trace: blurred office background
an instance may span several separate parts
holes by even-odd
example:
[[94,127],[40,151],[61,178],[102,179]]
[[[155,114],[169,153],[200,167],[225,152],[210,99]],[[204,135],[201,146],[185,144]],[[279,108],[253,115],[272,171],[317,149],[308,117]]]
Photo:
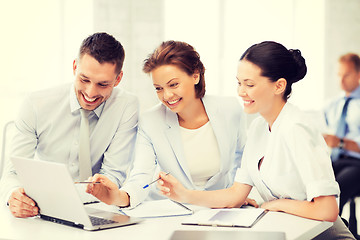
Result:
[[31,91],[42,89],[73,81],[72,64],[82,40],[94,32],[105,31],[113,35],[123,44],[126,54],[124,68],[124,77],[120,86],[134,93],[139,97],[142,111],[158,102],[150,78],[142,72],[142,62],[162,41],[171,39],[185,41],[194,46],[200,54],[206,69],[207,93],[212,94],[236,96],[237,83],[235,78],[238,59],[250,45],[266,40],[278,41],[287,47],[300,49],[307,62],[308,73],[304,80],[294,85],[291,101],[306,110],[319,110],[328,98],[340,92],[337,80],[337,60],[340,55],[349,52],[360,53],[360,0],[354,0],[166,0],[0,0],[0,22],[1,26],[0,49],[1,56],[0,61],[0,106],[1,110],[0,127],[14,118],[24,95]]
[[[158,102],[152,83],[148,76],[142,72],[143,61],[162,41],[171,39],[185,41],[194,46],[200,54],[206,70],[207,93],[211,94],[237,96],[236,67],[241,54],[251,45],[266,40],[278,41],[287,47],[300,49],[307,62],[308,73],[305,79],[295,84],[290,102],[309,112],[319,111],[328,99],[340,93],[337,76],[337,60],[340,55],[350,52],[360,53],[360,0],[174,0],[0,0],[0,27],[1,31],[0,44],[0,134],[5,123],[14,119],[24,95],[29,92],[73,81],[72,64],[82,40],[94,32],[105,31],[113,35],[123,44],[126,54],[124,66],[124,76],[120,86],[136,94],[139,98],[142,112]],[[254,116],[248,116],[250,121]],[[344,215],[348,214],[344,208]]]

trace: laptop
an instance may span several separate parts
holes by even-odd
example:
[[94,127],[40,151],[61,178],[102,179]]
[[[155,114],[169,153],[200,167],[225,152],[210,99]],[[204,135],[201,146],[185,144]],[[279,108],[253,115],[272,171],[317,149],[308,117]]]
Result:
[[40,218],[49,221],[89,230],[95,230],[111,228],[135,224],[143,220],[139,218],[130,217],[122,214],[90,207],[89,205],[84,205],[76,189],[72,178],[65,164],[51,162],[18,157],[11,157],[18,176],[28,196],[35,200],[40,210]]

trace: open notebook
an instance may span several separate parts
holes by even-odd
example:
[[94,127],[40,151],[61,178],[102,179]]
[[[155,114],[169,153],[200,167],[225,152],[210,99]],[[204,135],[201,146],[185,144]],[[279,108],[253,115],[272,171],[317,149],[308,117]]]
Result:
[[248,228],[253,226],[259,219],[266,214],[267,210],[259,208],[234,208],[230,209],[214,209],[202,210],[197,212],[193,215],[189,217],[182,222],[183,225],[195,225],[208,226],[231,227],[246,227]]

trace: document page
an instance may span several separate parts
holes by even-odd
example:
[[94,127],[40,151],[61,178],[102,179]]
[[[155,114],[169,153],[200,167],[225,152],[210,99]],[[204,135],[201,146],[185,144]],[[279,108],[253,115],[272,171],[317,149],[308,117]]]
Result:
[[193,210],[186,206],[180,203],[175,202],[169,199],[165,199],[163,200],[145,201],[136,207],[132,209],[121,209],[122,212],[127,215],[133,217],[140,217],[145,218],[156,217],[179,216],[184,215],[188,215],[193,214]]
[[266,212],[266,209],[256,208],[234,208],[230,209],[216,209],[202,210],[197,212],[192,216],[184,220],[182,224],[187,225],[193,225],[216,226],[241,227],[250,227],[256,223]]

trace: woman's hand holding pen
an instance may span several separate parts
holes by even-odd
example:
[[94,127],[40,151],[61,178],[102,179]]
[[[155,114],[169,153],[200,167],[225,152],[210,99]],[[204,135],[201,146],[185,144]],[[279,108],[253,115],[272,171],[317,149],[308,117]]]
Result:
[[184,187],[177,179],[170,174],[167,174],[163,172],[159,172],[159,178],[157,186],[161,193],[162,194],[169,198],[178,202],[186,203],[187,201],[187,196],[189,192],[189,190]]
[[[119,192],[118,186],[106,177],[100,174],[95,174],[94,176],[89,178],[88,181],[93,182],[93,183],[88,184],[87,187],[86,192],[93,195],[101,201],[107,204],[114,204],[114,202],[117,198],[117,196]],[[100,182],[99,184],[95,184],[96,182]]]
[[[159,175],[158,185],[157,186],[161,193],[162,194],[171,199],[178,202],[185,203],[192,203],[194,200],[194,195],[190,192],[193,192],[190,190],[185,188],[176,178],[169,174],[163,173],[165,172],[160,172]],[[255,200],[250,198],[246,198],[245,203],[244,201],[243,205],[251,205],[255,207],[259,207]]]

